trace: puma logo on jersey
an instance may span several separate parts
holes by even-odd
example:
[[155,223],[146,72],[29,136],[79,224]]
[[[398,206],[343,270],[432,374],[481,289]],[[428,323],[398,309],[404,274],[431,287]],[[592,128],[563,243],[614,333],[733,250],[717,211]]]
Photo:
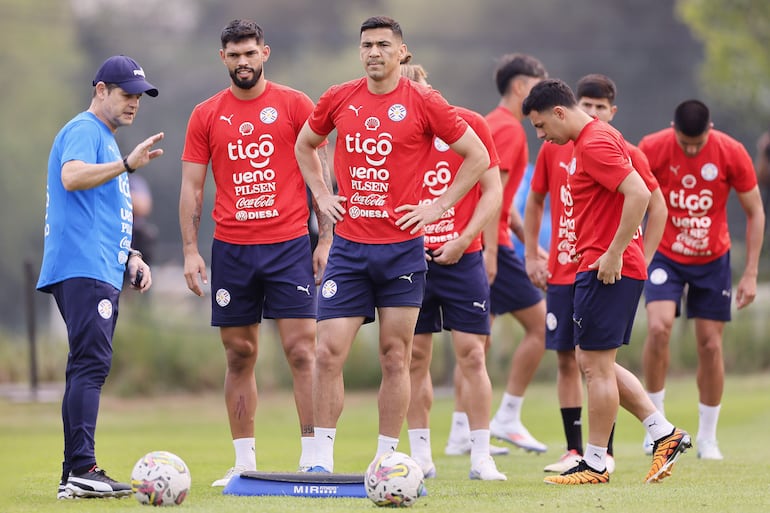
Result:
[[565,171],[569,172],[569,163],[561,162],[560,160],[559,165],[559,167],[563,168]]
[[482,310],[482,311],[486,311],[486,300],[482,302],[473,301],[473,307],[476,307]]
[[354,111],[357,117],[358,117],[359,113],[363,106],[355,107],[351,104],[349,104],[348,108],[353,111]]
[[402,275],[397,278],[399,279],[403,279],[408,281],[411,283],[413,283],[412,279],[414,273],[411,273],[407,275]]
[[670,165],[670,171],[673,173],[677,176],[678,176],[678,172],[681,166],[679,165],[676,166]]
[[234,115],[235,114],[232,114],[228,117],[222,115],[221,114],[219,119],[225,121],[231,126],[232,126],[232,119]]
[[300,285],[297,285],[296,288],[297,291],[301,291],[306,293],[309,297],[311,295],[310,290],[310,286],[308,283],[308,285],[304,287]]

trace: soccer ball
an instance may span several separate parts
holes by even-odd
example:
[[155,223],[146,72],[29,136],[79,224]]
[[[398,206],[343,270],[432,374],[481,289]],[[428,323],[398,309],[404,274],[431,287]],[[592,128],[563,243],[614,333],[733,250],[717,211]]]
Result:
[[369,466],[365,475],[365,486],[368,498],[372,500],[377,506],[402,507],[411,507],[424,492],[424,475],[419,465],[408,455],[400,452],[391,452],[383,455],[373,461]]
[[154,451],[145,455],[135,464],[131,476],[131,486],[135,497],[141,504],[157,506],[173,506],[181,504],[185,500],[191,485],[191,478],[189,470],[184,461],[176,455],[166,451]]

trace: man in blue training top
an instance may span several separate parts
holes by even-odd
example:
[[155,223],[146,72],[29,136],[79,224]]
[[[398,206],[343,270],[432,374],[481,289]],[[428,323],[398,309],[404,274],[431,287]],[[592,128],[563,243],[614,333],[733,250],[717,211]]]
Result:
[[49,158],[47,184],[43,259],[37,289],[53,295],[67,328],[69,348],[62,412],[64,435],[64,460],[57,498],[92,497],[120,497],[132,494],[131,485],[113,480],[96,464],[94,438],[101,388],[109,372],[112,358],[112,340],[118,313],[118,300],[126,271],[132,287],[144,293],[152,284],[150,269],[139,251],[131,248],[133,215],[128,175],[163,154],[163,149],[151,149],[165,134],[159,133],[146,139],[125,157],[121,156],[114,135],[118,128],[133,124],[143,92],[155,98],[159,91],[145,79],[144,71],[133,59],[120,55],[108,58],[96,73],[90,107],[67,123],[56,136]]

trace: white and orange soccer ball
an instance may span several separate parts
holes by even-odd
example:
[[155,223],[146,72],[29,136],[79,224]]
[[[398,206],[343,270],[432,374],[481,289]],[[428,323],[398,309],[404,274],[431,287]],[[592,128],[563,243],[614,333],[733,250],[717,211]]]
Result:
[[424,475],[419,465],[407,454],[399,452],[392,452],[383,455],[373,461],[369,466],[365,475],[365,487],[367,495],[377,506],[400,507],[408,507],[413,505],[424,493]]
[[191,484],[191,477],[188,467],[182,459],[174,454],[166,451],[154,451],[145,455],[135,464],[131,476],[131,486],[135,497],[141,504],[157,506],[173,506],[182,504],[189,492]]

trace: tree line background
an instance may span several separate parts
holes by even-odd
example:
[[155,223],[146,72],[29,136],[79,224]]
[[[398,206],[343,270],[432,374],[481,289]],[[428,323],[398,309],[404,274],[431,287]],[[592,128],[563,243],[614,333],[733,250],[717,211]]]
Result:
[[[585,73],[604,73],[615,79],[619,90],[616,126],[635,144],[645,134],[669,125],[675,105],[686,98],[701,98],[711,106],[714,124],[742,141],[754,157],[756,139],[770,124],[770,3],[765,0],[680,0],[673,2],[650,2],[646,0],[594,0],[583,2],[564,0],[359,0],[260,0],[0,0],[0,239],[1,256],[0,336],[23,329],[24,261],[37,272],[41,258],[47,160],[53,138],[63,124],[90,104],[92,75],[106,57],[124,52],[143,65],[149,80],[161,90],[158,98],[143,98],[135,126],[118,131],[118,142],[125,153],[153,132],[165,131],[164,156],[139,172],[149,181],[154,197],[153,223],[160,229],[155,264],[181,263],[181,240],[178,227],[178,202],[182,147],[187,120],[193,107],[230,83],[218,56],[220,29],[233,18],[253,18],[264,28],[272,53],[265,70],[268,79],[303,90],[315,101],[328,86],[363,75],[357,48],[360,23],[370,15],[385,14],[400,20],[414,61],[427,67],[430,82],[451,102],[486,114],[499,100],[492,78],[498,56],[521,51],[539,57],[552,75],[573,84]],[[206,214],[201,229],[201,253],[207,258],[213,224]],[[732,237],[740,243],[743,237],[743,217],[738,209],[731,219],[739,223]],[[540,145],[527,123],[532,160]],[[212,206],[213,182],[208,181],[206,210]],[[186,291],[180,272],[179,290]]]

